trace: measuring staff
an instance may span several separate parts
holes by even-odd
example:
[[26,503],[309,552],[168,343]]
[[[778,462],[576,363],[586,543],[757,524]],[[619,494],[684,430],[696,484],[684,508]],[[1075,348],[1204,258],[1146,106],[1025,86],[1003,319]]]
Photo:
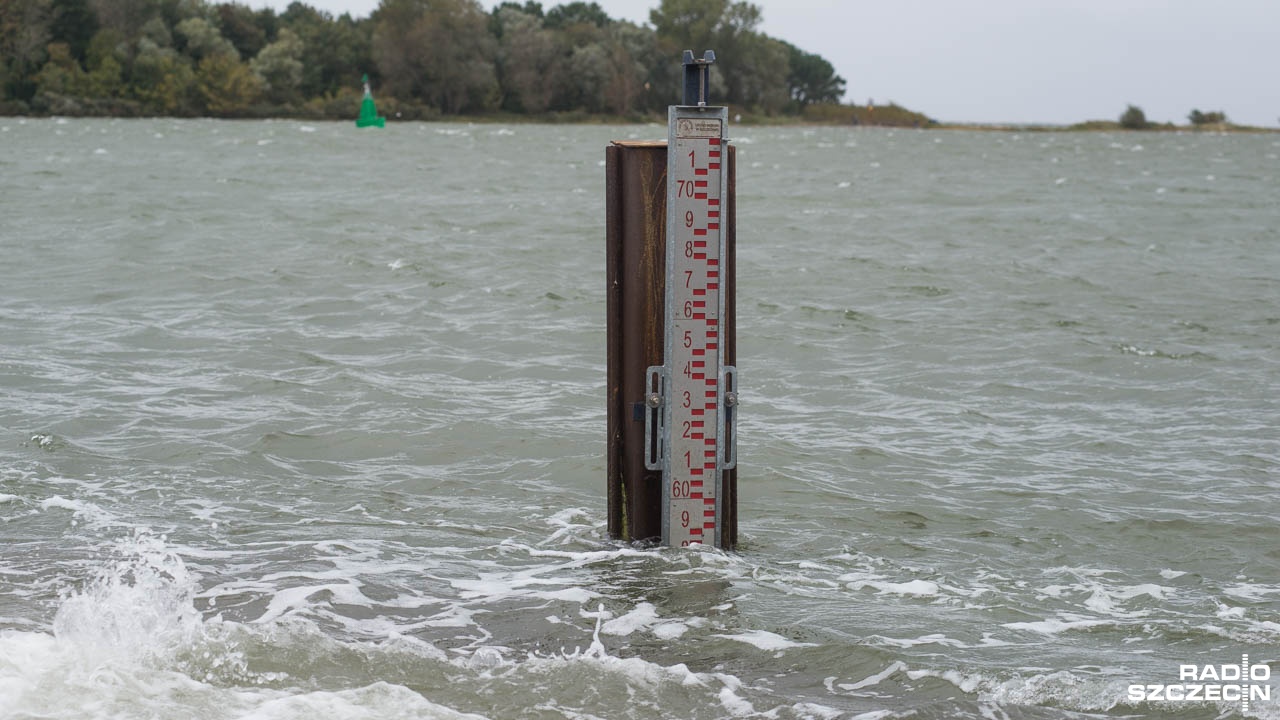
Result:
[[727,194],[727,107],[706,105],[710,66],[715,60],[714,51],[706,51],[700,60],[685,50],[683,105],[669,107],[667,166],[666,273],[664,365],[648,367],[646,407],[646,468],[663,472],[662,543],[671,547],[700,543],[722,547],[724,472],[736,466],[735,407],[737,403],[736,370],[724,362],[725,295],[722,291],[722,259],[726,257],[723,216]]

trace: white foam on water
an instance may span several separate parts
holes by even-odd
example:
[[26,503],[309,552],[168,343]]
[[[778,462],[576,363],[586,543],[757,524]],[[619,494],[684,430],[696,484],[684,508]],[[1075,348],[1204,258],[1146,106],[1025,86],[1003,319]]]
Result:
[[835,677],[827,677],[824,682],[829,692],[835,694],[839,692],[853,693],[878,684],[897,673],[908,670],[908,666],[903,661],[896,661],[880,671],[855,682],[849,683],[835,683]]
[[[478,580],[451,580],[451,585],[458,590],[461,597],[468,600],[483,600],[490,603],[516,598],[548,600],[584,604],[597,597],[598,593],[579,587],[564,587],[565,581],[552,578],[538,578],[527,572],[519,572],[514,574],[505,576],[499,573],[483,573]],[[540,590],[536,586],[548,586],[554,589]]]
[[509,570],[478,573],[475,579],[450,579],[449,582],[463,600],[492,602],[516,598],[526,598],[577,603],[584,605],[600,597],[600,593],[583,586],[581,577],[573,575],[577,571],[629,557],[644,557],[643,551],[628,547],[614,548],[603,550],[570,551],[542,549],[542,545],[571,542],[575,533],[585,526],[570,523],[567,518],[576,515],[580,510],[559,512],[550,523],[562,527],[535,547],[505,540],[500,546],[503,550],[527,554],[531,558],[547,558],[561,561]]
[[1067,616],[1062,618],[1054,618],[1035,621],[1004,623],[1003,627],[1014,630],[1026,630],[1048,635],[1055,635],[1065,632],[1115,624],[1110,620],[1106,620],[1090,618],[1083,618],[1076,616]]
[[954,685],[964,693],[969,694],[976,692],[983,682],[983,678],[979,675],[968,675],[955,670],[945,670],[941,671],[922,669],[918,670],[908,670],[905,674],[909,679],[916,680],[927,677],[942,679]]
[[[897,675],[912,681],[935,679],[948,683],[966,695],[974,696],[979,704],[978,711],[983,717],[1001,718],[1008,717],[1004,707],[1058,707],[1070,712],[1109,712],[1128,704],[1128,686],[1141,681],[1119,668],[1102,667],[1090,672],[1064,670],[1048,672],[1026,671],[1002,678],[960,669],[910,668],[904,661],[897,661],[860,681],[839,684],[834,677],[825,678],[824,685],[832,695],[879,696],[872,688]],[[1184,710],[1189,706],[1177,703],[1145,703],[1135,707],[1147,717],[1162,711],[1174,712]],[[1280,717],[1280,706],[1258,703],[1245,716],[1271,718]],[[1192,704],[1215,709],[1223,717],[1239,712],[1239,703],[1224,702]],[[858,717],[879,718],[897,714],[890,711],[875,711]]]
[[288,614],[311,607],[313,603],[311,599],[315,595],[324,593],[332,596],[330,601],[352,606],[370,607],[373,603],[354,586],[349,583],[331,583],[329,584],[295,587],[274,591],[266,611],[254,622],[265,623],[274,621]]
[[1002,704],[1025,705],[1058,705],[1080,711],[1108,711],[1120,705],[1127,696],[1127,687],[1131,680],[1097,675],[1083,675],[1067,671],[1018,675],[1003,681],[979,677],[942,674],[938,675],[968,692],[977,692],[983,699]]
[[1146,595],[1158,600],[1164,600],[1164,590],[1161,586],[1148,585],[1132,588],[1122,588],[1113,590],[1100,586],[1093,587],[1089,598],[1085,600],[1084,606],[1097,613],[1119,617],[1128,617],[1146,615],[1145,611],[1128,612],[1121,609],[1117,604],[1137,597]]
[[1066,591],[1071,589],[1075,586],[1057,585],[1052,585],[1041,588],[1039,591],[1043,595],[1054,598],[1059,598],[1063,596]]
[[[281,687],[288,675],[281,672],[252,670],[240,645],[246,641],[274,646],[281,631],[300,641],[339,646],[310,625],[253,627],[203,618],[193,604],[198,579],[160,537],[139,529],[109,550],[114,558],[80,588],[64,593],[50,630],[0,630],[0,713],[60,720],[135,717],[192,717],[246,720],[294,720],[406,717],[457,720],[480,718],[440,705],[401,685],[377,680],[356,686],[320,689]],[[410,654],[427,662],[446,662],[444,654],[428,644],[411,638],[391,637],[379,643],[356,646],[360,653]]]
[[875,635],[867,638],[869,641],[884,645],[903,649],[923,645],[938,645],[946,647],[965,648],[970,647],[967,643],[948,637],[942,634],[932,634],[913,638],[892,638],[880,635]]
[[[190,579],[180,561],[164,552],[159,540],[141,535],[125,550],[130,554],[106,568],[82,589],[64,596],[53,623],[53,634],[42,632],[6,632],[0,635],[0,706],[44,717],[72,717],[82,704],[91,718],[93,709],[110,706],[112,692],[136,696],[138,686],[169,685],[177,681],[169,673],[155,674],[153,670],[168,663],[181,648],[189,646],[199,631],[201,621],[190,602]],[[184,678],[178,686],[192,682]]]
[[53,622],[54,635],[60,643],[75,649],[86,667],[117,663],[163,661],[182,648],[190,645],[200,633],[202,621],[192,602],[194,582],[180,558],[168,551],[159,538],[138,532],[132,540],[121,544],[122,559],[110,565],[83,589],[64,597]]
[[708,622],[702,617],[676,618],[665,618],[660,617],[655,606],[648,602],[640,602],[630,611],[618,617],[607,620],[602,626],[601,632],[606,635],[625,637],[638,632],[647,632],[661,640],[671,640],[681,637],[690,629],[705,626]]
[[744,699],[736,693],[729,687],[725,687],[720,690],[718,697],[721,704],[732,716],[739,717],[745,717],[754,714],[755,710],[752,704]]
[[[798,716],[815,720],[834,720],[844,715],[843,711],[813,702],[805,702],[792,705],[791,710]],[[891,713],[887,711],[878,711],[879,714],[866,713],[855,716],[850,720],[873,720],[886,717]]]
[[318,718],[331,718],[381,720],[388,718],[422,718],[432,720],[481,720],[484,716],[456,711],[429,701],[405,687],[381,682],[360,688],[335,692],[321,691],[271,698],[240,716],[244,720],[314,720]]
[[774,633],[762,630],[752,630],[733,634],[717,634],[713,636],[749,644],[763,651],[778,651],[801,647],[815,647],[815,643],[809,643],[793,641]]
[[72,525],[83,521],[88,527],[97,528],[122,524],[117,516],[98,505],[92,502],[68,498],[61,495],[52,495],[39,502],[38,507],[43,512],[60,511],[71,511]]
[[1252,602],[1260,602],[1266,600],[1268,595],[1280,593],[1280,587],[1249,583],[1241,583],[1223,589],[1223,594],[1232,597],[1241,599]]
[[[776,712],[758,712],[748,696],[748,689],[738,677],[724,672],[695,672],[683,663],[666,665],[639,657],[621,657],[610,652],[603,638],[612,637],[605,631],[611,621],[624,620],[612,627],[633,632],[647,625],[653,612],[644,608],[614,619],[602,604],[595,610],[580,610],[580,616],[596,619],[590,645],[546,654],[533,652],[520,657],[508,648],[480,647],[470,657],[455,661],[456,666],[482,672],[483,677],[527,691],[532,687],[547,695],[536,707],[556,717],[601,717],[598,710],[591,712],[581,705],[584,697],[607,696],[628,698],[625,704],[614,709],[629,717],[648,717],[643,708],[678,707],[717,708],[716,717],[777,717]],[[828,717],[805,712],[802,717]]]
[[1244,617],[1246,613],[1246,608],[1242,606],[1228,606],[1219,604],[1216,616],[1222,619],[1239,619]]
[[658,622],[659,618],[655,606],[648,602],[641,602],[629,612],[623,616],[611,619],[602,625],[602,632],[609,635],[622,636],[627,636],[639,630],[650,627]]
[[938,596],[940,588],[937,583],[920,579],[899,583],[867,580],[850,583],[850,589],[858,590],[868,587],[877,590],[879,594],[887,594],[920,597],[929,597]]
[[314,720],[318,717],[348,719],[417,718],[447,720],[473,720],[482,716],[459,712],[432,702],[405,687],[382,682],[343,690],[286,690],[226,685],[153,664],[122,657],[87,664],[84,648],[76,645],[74,640],[39,632],[2,631],[0,641],[0,716],[37,717],[53,720],[83,720],[146,717],[196,717],[214,720]]

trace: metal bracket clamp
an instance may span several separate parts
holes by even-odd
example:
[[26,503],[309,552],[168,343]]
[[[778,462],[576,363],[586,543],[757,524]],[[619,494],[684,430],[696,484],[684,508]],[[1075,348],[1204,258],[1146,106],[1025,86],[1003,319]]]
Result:
[[736,468],[736,459],[737,437],[736,426],[738,413],[737,408],[739,401],[738,384],[735,366],[723,366],[721,385],[723,389],[722,403],[724,408],[724,455],[722,459],[722,470],[731,470]]
[[644,405],[645,440],[645,467],[649,470],[664,470],[663,462],[666,452],[664,443],[665,437],[665,415],[664,411],[666,378],[664,366],[649,366],[646,370],[646,377]]
[[715,54],[713,50],[706,50],[702,59],[695,59],[692,50],[684,50],[682,64],[684,69],[683,98],[683,106],[706,106],[708,101],[710,65],[715,62]]

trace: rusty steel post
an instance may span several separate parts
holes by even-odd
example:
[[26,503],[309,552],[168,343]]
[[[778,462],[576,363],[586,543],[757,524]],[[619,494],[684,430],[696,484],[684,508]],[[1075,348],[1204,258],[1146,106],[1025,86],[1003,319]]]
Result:
[[[617,142],[606,148],[607,419],[608,531],[611,537],[626,541],[651,541],[661,536],[662,472],[645,468],[645,422],[646,368],[663,364],[666,278],[666,198],[667,145],[666,141]],[[724,337],[726,365],[736,363],[735,246],[736,235],[735,148],[729,145],[727,162],[728,182],[724,222],[726,256],[722,260],[722,280],[725,297]],[[726,550],[737,546],[737,470],[724,470],[723,491],[722,544]]]

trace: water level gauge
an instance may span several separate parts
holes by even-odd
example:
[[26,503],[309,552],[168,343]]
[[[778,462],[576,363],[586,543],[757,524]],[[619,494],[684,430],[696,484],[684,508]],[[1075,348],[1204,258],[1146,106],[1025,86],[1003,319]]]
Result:
[[694,63],[701,77],[691,85],[698,88],[696,104],[691,103],[689,70],[692,53],[686,53],[686,105],[669,107],[667,187],[665,335],[664,366],[649,367],[648,468],[663,470],[662,542],[669,547],[701,543],[722,546],[724,472],[735,467],[734,407],[736,403],[735,369],[724,362],[725,297],[722,291],[722,260],[726,255],[722,218],[728,178],[725,169],[727,108],[705,105],[706,68],[715,56]]

